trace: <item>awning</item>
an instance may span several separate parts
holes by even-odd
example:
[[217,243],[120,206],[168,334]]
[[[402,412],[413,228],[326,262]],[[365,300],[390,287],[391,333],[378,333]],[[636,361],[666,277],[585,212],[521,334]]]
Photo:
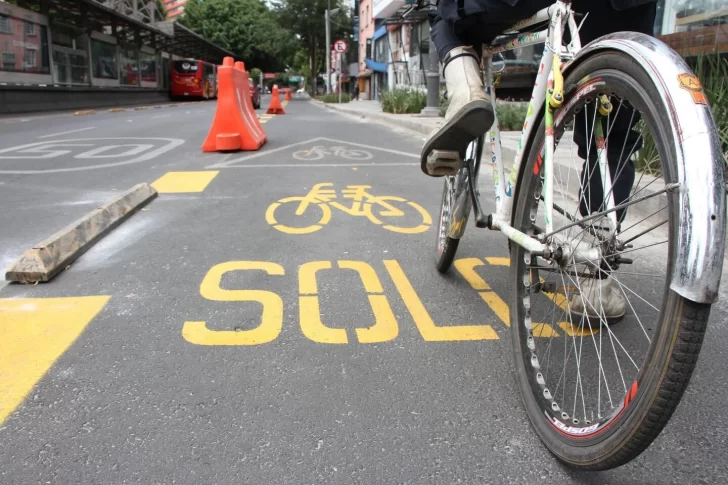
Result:
[[160,22],[155,24],[160,30],[170,35],[172,39],[168,44],[168,48],[176,55],[189,58],[200,59],[216,64],[221,65],[224,57],[234,57],[236,61],[245,59],[236,58],[235,54],[217,45],[202,37],[198,34],[175,21]]
[[372,37],[372,41],[374,41],[387,34],[387,29],[384,25],[375,31]]
[[[75,26],[102,32],[108,28],[114,28],[118,37],[133,45],[139,43],[147,45],[158,51],[167,51],[183,57],[195,58],[222,65],[223,58],[234,54],[202,37],[196,33],[176,22],[171,21],[151,22],[147,19],[135,18],[112,7],[95,0],[45,0],[51,15],[50,22],[54,15]],[[20,6],[41,12],[42,0],[23,0]]]
[[387,67],[385,63],[381,62],[377,62],[371,59],[367,58],[365,58],[365,62],[367,66],[376,72],[387,72]]

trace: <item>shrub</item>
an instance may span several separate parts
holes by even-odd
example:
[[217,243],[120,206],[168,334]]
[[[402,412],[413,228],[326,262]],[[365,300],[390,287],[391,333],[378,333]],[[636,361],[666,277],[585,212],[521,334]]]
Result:
[[[317,97],[317,99],[325,103],[339,103],[339,94],[330,93],[332,94],[328,94],[322,95]],[[347,93],[341,93],[341,103],[349,103],[351,99],[350,95]]]
[[[698,54],[692,67],[695,74],[700,80],[716,123],[721,141],[724,162],[728,165],[728,61],[718,53]],[[660,175],[659,153],[649,130],[644,130],[642,147],[634,158],[637,170],[654,175]],[[641,132],[645,127],[644,122],[640,121],[634,130]]]
[[[496,107],[499,124],[502,131],[521,131],[526,115],[528,107],[528,103],[510,102],[497,102]],[[440,98],[440,116],[444,118],[449,105],[449,100],[445,99],[443,94]]]
[[391,91],[384,91],[381,95],[380,103],[384,112],[396,114],[409,113],[418,113],[425,108],[427,100],[426,96],[426,92],[414,89],[401,88],[397,88]]

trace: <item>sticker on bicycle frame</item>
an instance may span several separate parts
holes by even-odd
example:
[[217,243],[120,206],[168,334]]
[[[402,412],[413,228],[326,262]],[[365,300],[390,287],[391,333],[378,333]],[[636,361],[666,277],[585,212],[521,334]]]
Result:
[[[373,187],[366,185],[350,185],[340,191],[341,198],[331,183],[318,183],[306,195],[283,198],[268,206],[265,216],[267,222],[276,229],[284,233],[297,235],[308,234],[318,231],[331,220],[333,208],[351,216],[365,217],[372,223],[392,232],[404,234],[418,234],[427,231],[433,222],[430,214],[418,204],[401,197],[385,195],[374,195],[368,191]],[[293,219],[297,216],[303,216],[307,210],[317,211],[321,218],[315,223],[300,227],[279,222],[276,212],[285,203],[290,207],[296,207],[292,217],[289,212],[287,219]],[[351,204],[343,204],[336,201],[336,199],[351,199]]]
[[700,104],[707,105],[708,103],[699,78],[693,74],[686,73],[678,74],[678,80],[681,88],[687,90],[691,95],[695,104]]

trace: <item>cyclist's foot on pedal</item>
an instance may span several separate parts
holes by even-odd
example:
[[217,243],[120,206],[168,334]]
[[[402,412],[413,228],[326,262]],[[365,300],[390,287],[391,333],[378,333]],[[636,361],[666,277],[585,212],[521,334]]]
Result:
[[580,293],[572,294],[569,303],[573,323],[578,326],[596,326],[598,330],[600,321],[603,317],[609,325],[622,321],[625,314],[627,303],[622,291],[612,277],[603,279],[593,278],[584,278],[581,282]]
[[445,116],[445,124],[433,131],[426,141],[421,154],[421,169],[425,174],[436,177],[455,174],[460,169],[460,162],[464,156],[468,144],[489,130],[495,118],[490,98],[484,91],[480,70],[480,62],[475,50],[470,47],[458,47],[449,51],[444,60],[444,71],[450,103]]

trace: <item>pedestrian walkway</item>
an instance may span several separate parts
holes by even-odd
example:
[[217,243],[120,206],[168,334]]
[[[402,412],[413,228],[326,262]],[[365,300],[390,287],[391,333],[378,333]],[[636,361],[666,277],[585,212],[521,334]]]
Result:
[[330,109],[368,118],[374,121],[392,124],[415,131],[424,135],[429,135],[431,132],[444,123],[444,119],[440,117],[422,116],[418,114],[397,114],[385,113],[382,111],[380,102],[373,100],[364,100],[360,101],[352,101],[348,103],[336,104],[328,103],[323,105]]

